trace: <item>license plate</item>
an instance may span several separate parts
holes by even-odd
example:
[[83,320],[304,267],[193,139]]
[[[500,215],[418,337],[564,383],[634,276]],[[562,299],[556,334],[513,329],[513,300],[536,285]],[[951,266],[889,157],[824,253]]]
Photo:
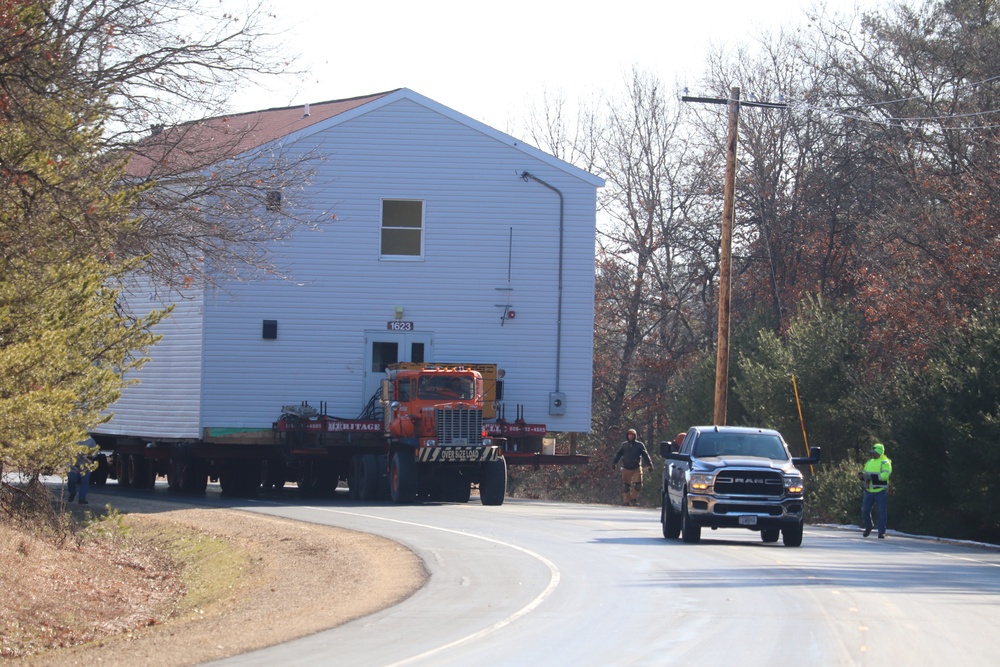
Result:
[[753,526],[757,525],[757,521],[758,517],[754,515],[742,515],[738,517],[739,525],[748,526]]

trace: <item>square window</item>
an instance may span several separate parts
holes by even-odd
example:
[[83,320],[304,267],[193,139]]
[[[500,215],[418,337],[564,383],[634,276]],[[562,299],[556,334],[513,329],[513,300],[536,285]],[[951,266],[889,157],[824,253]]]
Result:
[[275,212],[280,212],[282,207],[282,195],[281,191],[274,190],[266,192],[265,201],[265,207],[268,211]]
[[387,199],[382,201],[381,242],[381,257],[401,257],[418,258],[422,256],[423,217],[423,200],[393,200]]

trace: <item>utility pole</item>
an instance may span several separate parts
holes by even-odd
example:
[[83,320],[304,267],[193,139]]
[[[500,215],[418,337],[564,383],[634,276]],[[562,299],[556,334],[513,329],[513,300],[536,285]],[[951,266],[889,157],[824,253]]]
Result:
[[739,111],[741,106],[785,109],[787,105],[783,103],[755,102],[740,102],[740,87],[732,87],[730,97],[726,99],[682,96],[682,101],[715,104],[726,104],[729,108],[729,120],[727,140],[723,211],[720,240],[719,293],[714,418],[714,425],[726,425],[730,352],[729,346],[731,311],[731,288],[732,236],[734,221],[734,201]]

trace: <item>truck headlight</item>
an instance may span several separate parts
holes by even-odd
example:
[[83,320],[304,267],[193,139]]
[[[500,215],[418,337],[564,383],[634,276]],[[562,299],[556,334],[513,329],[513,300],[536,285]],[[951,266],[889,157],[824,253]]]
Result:
[[437,444],[435,439],[428,439],[424,441],[424,446],[429,447],[433,447]]
[[690,488],[694,490],[703,491],[711,487],[714,481],[713,475],[707,474],[693,474],[690,479]]
[[795,476],[784,477],[785,488],[788,493],[795,494],[800,494],[804,491],[803,478]]

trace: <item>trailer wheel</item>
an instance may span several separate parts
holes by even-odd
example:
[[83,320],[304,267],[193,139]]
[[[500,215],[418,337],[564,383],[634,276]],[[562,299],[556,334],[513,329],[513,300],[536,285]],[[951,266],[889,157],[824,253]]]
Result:
[[321,485],[321,477],[320,466],[314,461],[300,461],[297,467],[297,475],[296,479],[300,494],[307,498],[316,496],[319,492]]
[[507,476],[505,459],[501,457],[494,461],[487,462],[483,464],[480,486],[480,498],[483,505],[492,506],[498,506],[503,504],[506,491]]
[[91,474],[90,483],[96,486],[101,487],[105,486],[109,475],[109,465],[107,456],[102,453],[95,456],[96,467]]
[[377,456],[372,454],[359,456],[360,468],[360,472],[358,478],[358,498],[365,501],[373,501],[378,499],[378,495],[380,476],[379,461]]
[[471,484],[468,478],[457,474],[456,476],[447,480],[445,484],[445,501],[459,503],[468,503],[471,496]]
[[287,481],[287,468],[285,462],[280,459],[264,459],[261,461],[260,476],[260,484],[265,491],[274,490],[281,490],[285,485]]
[[181,491],[181,482],[179,469],[180,465],[176,457],[172,456],[168,459],[167,470],[167,476],[168,490],[175,493]]
[[116,450],[114,455],[115,467],[115,477],[120,488],[131,488],[131,479],[129,476],[128,455]]
[[355,500],[360,499],[360,488],[362,472],[362,463],[360,455],[353,455],[350,460],[347,482],[348,484],[348,495],[350,499]]
[[412,451],[406,450],[394,453],[390,470],[390,492],[392,500],[397,504],[412,503],[415,498],[418,486],[416,463]]
[[142,453],[132,453],[127,456],[128,477],[131,482],[132,487],[139,489],[152,489],[155,483],[155,475],[152,469],[152,461],[146,460]]
[[202,494],[206,492],[208,481],[208,476],[201,462],[196,459],[187,457],[182,457],[177,462],[177,471],[179,490],[186,493],[198,494]]
[[388,455],[384,454],[376,456],[378,475],[377,495],[376,500],[380,500],[387,501],[391,499],[391,493],[389,477],[387,472],[389,466]]
[[250,461],[232,461],[223,469],[220,479],[220,484],[223,494],[238,497],[255,497],[260,487],[259,471],[255,463]]

